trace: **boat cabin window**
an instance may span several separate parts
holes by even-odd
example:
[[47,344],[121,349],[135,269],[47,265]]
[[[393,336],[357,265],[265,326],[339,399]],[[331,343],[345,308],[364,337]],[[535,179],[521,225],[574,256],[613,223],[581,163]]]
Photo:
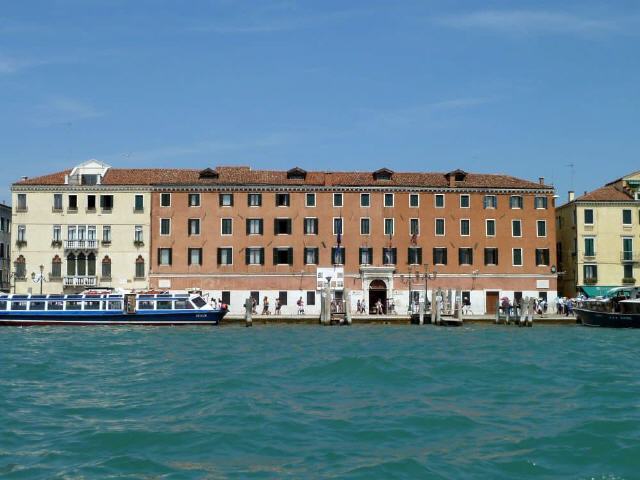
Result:
[[206,305],[206,304],[205,300],[198,296],[199,297],[195,297],[192,299],[193,305],[194,303],[196,307],[201,308]]
[[84,309],[87,310],[99,310],[100,308],[100,301],[98,300],[94,300],[90,301],[85,301]]
[[107,309],[110,310],[122,310],[122,302],[120,301],[109,301],[108,304]]
[[7,304],[8,303],[4,300],[1,300],[0,303],[0,310],[6,310]]
[[192,309],[194,308],[192,304],[186,299],[182,300],[176,300],[175,305],[175,309]]
[[82,301],[77,301],[73,300],[75,301],[67,301],[66,304],[66,310],[81,310]]
[[33,311],[36,310],[44,310],[45,308],[45,302],[43,301],[31,301],[30,303],[30,307],[29,309]]
[[15,301],[11,303],[11,310],[27,310],[27,302],[25,301]]
[[48,303],[48,310],[63,310],[64,306],[64,304],[62,300],[49,300]]
[[145,300],[140,300],[138,303],[138,309],[141,310],[150,310],[154,309],[154,303],[153,301]]
[[169,300],[159,300],[157,303],[157,309],[162,310],[171,310],[172,308],[172,302]]

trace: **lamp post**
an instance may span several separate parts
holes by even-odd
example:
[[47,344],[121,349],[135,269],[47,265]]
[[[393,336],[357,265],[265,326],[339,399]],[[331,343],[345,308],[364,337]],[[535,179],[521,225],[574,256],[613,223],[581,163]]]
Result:
[[43,290],[43,285],[44,277],[43,273],[44,269],[44,265],[40,265],[39,268],[39,275],[34,272],[32,272],[31,277],[33,282],[35,283],[39,283],[40,285],[40,293],[42,296]]
[[428,299],[428,280],[430,279],[435,280],[437,276],[437,270],[434,270],[431,277],[428,271],[428,268],[429,264],[425,264],[425,271],[424,275],[425,279],[425,306]]

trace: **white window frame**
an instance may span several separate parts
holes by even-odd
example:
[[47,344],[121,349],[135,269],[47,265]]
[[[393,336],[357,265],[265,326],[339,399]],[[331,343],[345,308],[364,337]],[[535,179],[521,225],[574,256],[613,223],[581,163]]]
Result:
[[[446,204],[445,199],[445,195],[443,194],[434,194],[434,208],[445,208]],[[438,206],[437,203],[437,198],[440,197],[442,198],[442,206]]]
[[[344,198],[343,193],[339,192],[333,192],[332,197],[332,203],[333,207],[340,208],[342,208],[344,204]],[[340,205],[336,205],[336,198],[340,198]]]
[[[523,236],[522,224],[522,220],[520,219],[512,219],[511,224],[511,237],[514,238],[522,238]],[[514,235],[514,222],[518,222],[520,226],[520,235],[518,236]]]
[[[317,204],[317,198],[315,193],[305,193],[305,207],[308,208],[315,208]],[[309,205],[308,199],[310,198],[313,198],[313,205]]]
[[[233,224],[233,218],[228,217],[224,217],[220,219],[220,235],[223,236],[232,236],[233,234],[234,227]],[[228,234],[223,233],[223,223],[225,220],[229,220],[231,223],[231,232],[232,233]]]
[[[385,217],[383,220],[383,232],[385,236],[390,236],[388,235],[394,236],[395,234],[395,218],[393,217]],[[386,226],[387,222],[387,220],[391,220],[392,229],[392,233],[387,232]]]
[[[159,235],[162,236],[170,236],[172,231],[172,219],[170,218],[160,218],[159,227]],[[167,234],[163,234],[162,231],[162,224],[163,220],[168,220],[169,224],[169,233]]]
[[262,265],[262,262],[258,261],[258,263],[252,263],[251,260],[251,254],[255,252],[256,253],[257,253],[259,257],[261,253],[263,257],[265,256],[265,252],[263,247],[259,246],[250,246],[246,248],[249,250],[249,261],[248,265],[256,266],[257,264],[258,266]]
[[[393,208],[395,204],[395,197],[394,193],[390,192],[385,192],[383,195],[383,207],[386,208]],[[391,201],[391,205],[387,205],[386,202],[387,196],[390,195]]]
[[[371,194],[369,193],[360,193],[360,207],[363,208],[370,208],[371,204]],[[363,205],[362,199],[366,196],[368,199],[368,205]]]
[[[360,217],[359,225],[360,233],[361,236],[370,236],[371,234],[371,221],[370,217]],[[369,233],[363,233],[362,225],[362,221],[365,220],[367,220],[369,228]]]
[[[420,206],[420,194],[418,193],[410,193],[409,196],[409,208],[419,208]],[[411,204],[411,200],[413,197],[417,198],[418,201],[416,206]]]
[[[233,247],[231,246],[221,246],[217,248],[225,249],[229,249],[231,252],[230,259],[231,257],[231,263],[220,263],[221,266],[232,266],[234,263],[234,258]],[[217,257],[217,253],[216,251],[216,255]]]
[[[442,237],[446,236],[446,219],[443,217],[438,217],[434,219],[434,235],[437,236],[442,236]],[[437,233],[437,224],[438,220],[442,220],[443,224],[443,233],[441,234]]]
[[[460,218],[459,229],[460,236],[466,237],[471,236],[471,220],[468,218],[462,218],[461,220]],[[469,233],[465,235],[465,234],[462,233],[462,225],[464,221],[468,222],[468,227]]]
[[411,231],[411,226],[413,220],[417,221],[417,231],[416,236],[419,237],[421,233],[420,219],[415,217],[409,219],[408,228],[409,226],[409,232],[410,238],[413,234]]
[[[168,208],[172,206],[172,194],[168,192],[161,192],[160,195],[160,207],[163,208]],[[162,202],[163,195],[168,195],[169,200],[169,204],[167,205],[163,205]]]
[[[172,247],[159,247],[158,262],[159,266],[170,266],[172,262],[171,263],[172,257]],[[162,251],[166,251],[170,252],[169,255],[170,261],[166,263],[162,262]]]
[[[497,223],[495,219],[485,219],[485,236],[491,238],[496,237],[497,233]],[[492,221],[494,226],[494,234],[492,235],[491,236],[488,232],[488,225],[490,221]]]
[[[523,267],[524,265],[524,255],[523,248],[519,247],[514,247],[516,248],[512,248],[512,266],[515,267]],[[514,263],[515,257],[515,253],[513,253],[517,250],[521,251],[520,252],[520,259],[521,263],[520,264],[516,264]]]
[[[197,208],[201,207],[201,194],[199,193],[188,193],[188,206],[191,208]],[[193,195],[197,195],[198,200],[198,204],[196,205],[191,205],[191,196]]]
[[[633,210],[629,208],[624,208],[622,209],[621,210],[621,218],[622,226],[625,227],[629,227],[633,226]],[[629,210],[630,214],[630,222],[628,223],[624,223],[624,212]]]
[[336,224],[335,220],[340,219],[341,221],[341,230],[342,230],[341,234],[344,235],[344,218],[342,217],[332,217],[332,231],[334,236],[337,236],[337,233],[335,228]]
[[[227,198],[231,199],[231,201],[229,204],[225,204],[223,200],[219,206],[219,207],[224,208],[229,208],[233,207],[234,200],[233,199],[233,193],[227,192],[220,192],[221,197],[222,199]],[[221,247],[219,248],[223,248],[225,247]]]
[[[190,237],[196,236],[200,236],[202,231],[202,227],[201,220],[200,218],[188,218],[188,227],[187,236],[192,236]],[[197,234],[191,233],[191,221],[193,220],[197,220],[198,222],[198,232]]]
[[[546,238],[547,236],[547,224],[546,220],[542,219],[538,219],[537,221],[536,219],[536,236],[539,238]],[[540,234],[539,236],[539,225],[541,222],[544,223],[544,231],[545,235],[541,236]]]
[[316,220],[316,222],[312,222],[317,226],[318,225],[317,221],[317,217],[304,217],[303,232],[304,235],[311,236],[316,236],[320,233],[317,231],[313,233],[307,233],[306,228],[307,220]]
[[[468,194],[460,194],[459,199],[459,208],[467,209],[471,208],[470,201],[470,195]],[[466,197],[468,201],[468,206],[466,206],[466,207],[462,205],[462,201],[463,197]]]
[[[588,209],[584,208],[582,214],[584,225],[589,226],[591,226],[595,225],[595,209],[591,208]],[[589,209],[592,213],[592,223],[586,223],[586,221],[584,221],[585,216],[585,212]]]
[[[588,235],[590,236],[585,236],[584,235],[582,245],[583,243],[583,256],[587,257],[594,257],[597,255],[596,240],[596,236],[594,235]],[[587,250],[586,246],[587,240],[592,240],[593,242],[593,255],[587,255]]]

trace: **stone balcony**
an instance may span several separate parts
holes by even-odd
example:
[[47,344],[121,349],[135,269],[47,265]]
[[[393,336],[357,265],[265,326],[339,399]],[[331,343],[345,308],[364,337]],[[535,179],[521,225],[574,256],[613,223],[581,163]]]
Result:
[[63,280],[63,285],[66,287],[93,287],[97,285],[97,276],[65,276]]
[[64,246],[65,250],[98,250],[98,240],[94,239],[92,240],[64,240]]

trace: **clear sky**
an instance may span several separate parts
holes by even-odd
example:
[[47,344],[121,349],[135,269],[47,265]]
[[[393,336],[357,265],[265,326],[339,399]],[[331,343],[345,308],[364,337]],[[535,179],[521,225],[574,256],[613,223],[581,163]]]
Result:
[[543,176],[556,185],[562,202],[571,183],[579,193],[640,168],[640,1],[556,1],[370,0],[274,1],[194,0],[22,0],[2,2],[0,13],[0,200],[9,198],[9,184],[24,175],[35,176],[66,168],[93,157],[120,167],[194,167],[239,164],[260,168],[353,169],[372,170],[383,166],[405,171],[448,171],[459,167],[470,171],[507,173],[530,179]]

